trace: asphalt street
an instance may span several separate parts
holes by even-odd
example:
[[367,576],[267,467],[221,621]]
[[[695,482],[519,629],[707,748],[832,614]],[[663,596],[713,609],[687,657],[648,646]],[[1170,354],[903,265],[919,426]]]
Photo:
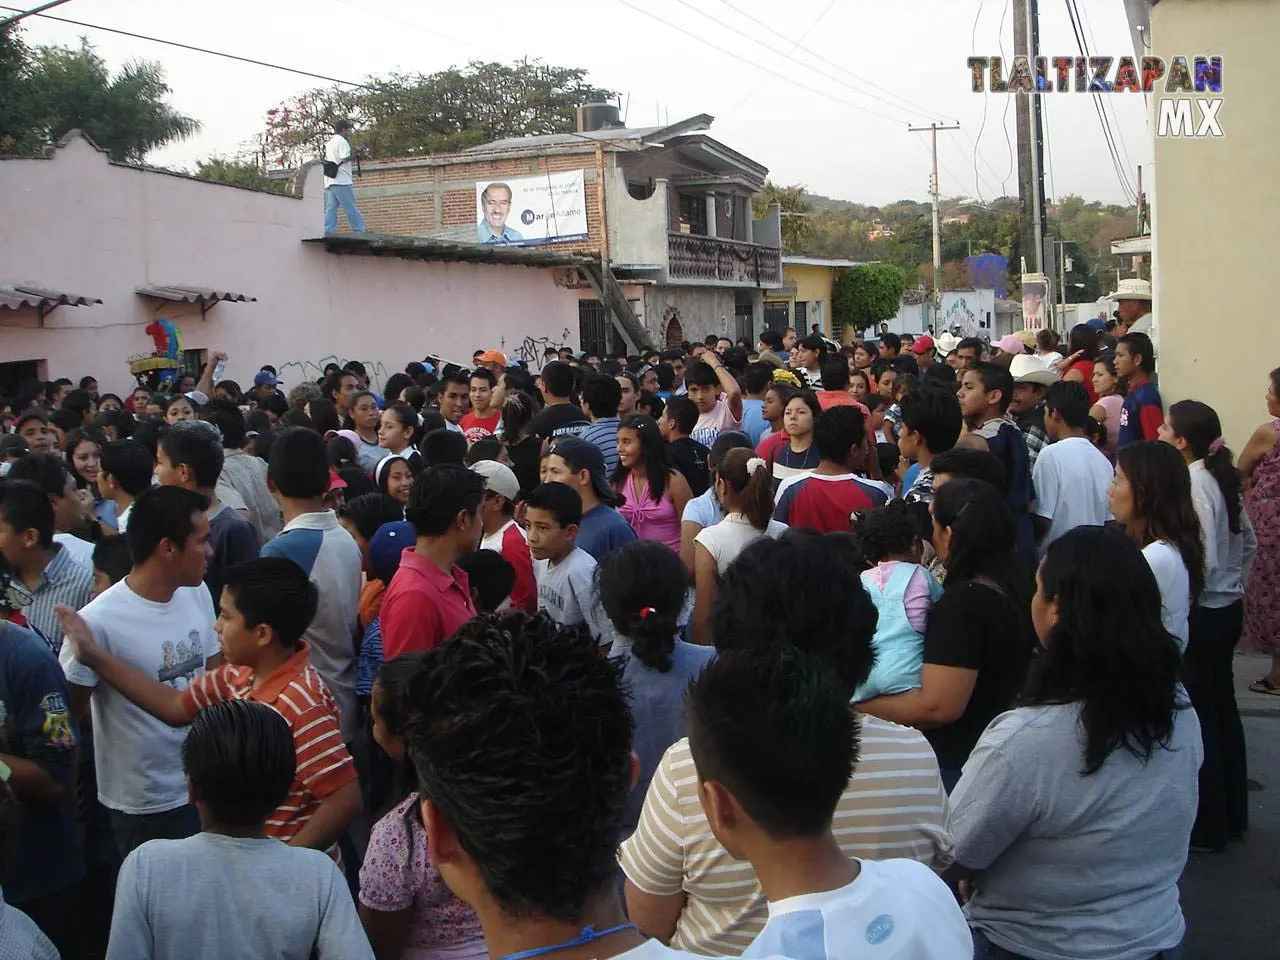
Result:
[[1266,673],[1269,663],[1265,658],[1237,656],[1235,666],[1237,697],[1244,720],[1251,785],[1250,828],[1244,840],[1233,843],[1221,854],[1191,854],[1181,884],[1183,907],[1188,926],[1184,960],[1277,960],[1280,956],[1280,697],[1250,693],[1246,685]]

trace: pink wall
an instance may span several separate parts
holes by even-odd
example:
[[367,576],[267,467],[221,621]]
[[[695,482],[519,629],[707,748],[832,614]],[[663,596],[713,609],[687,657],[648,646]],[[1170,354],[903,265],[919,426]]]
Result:
[[[103,391],[123,392],[131,386],[128,359],[153,350],[143,328],[156,315],[168,317],[182,328],[185,349],[220,348],[230,354],[226,375],[247,387],[262,363],[275,364],[288,388],[304,377],[314,379],[332,358],[364,360],[376,382],[429,353],[468,363],[476,347],[503,347],[514,358],[527,336],[535,365],[541,360],[543,340],[578,348],[577,291],[556,286],[549,268],[413,261],[333,254],[301,240],[322,235],[322,179],[318,165],[310,168],[301,200],[110,163],[89,141],[75,136],[49,159],[0,159],[0,283],[24,282],[100,298],[102,305],[56,308],[39,328],[35,311],[0,311],[0,361],[47,360],[47,377],[97,376]],[[198,305],[168,304],[158,312],[133,290],[148,283],[228,289],[257,297],[257,303],[218,303],[201,322]]]

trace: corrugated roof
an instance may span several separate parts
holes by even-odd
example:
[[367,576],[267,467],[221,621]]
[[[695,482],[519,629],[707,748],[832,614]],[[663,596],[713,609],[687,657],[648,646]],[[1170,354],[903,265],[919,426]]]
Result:
[[18,310],[35,308],[43,314],[59,306],[66,305],[78,306],[103,303],[101,299],[26,283],[16,283],[4,284],[0,283],[0,309]]
[[521,247],[489,245],[456,242],[426,237],[415,237],[375,234],[338,233],[304,240],[303,242],[323,244],[327,252],[387,256],[410,259],[451,262],[474,262],[531,266],[577,266],[592,262],[591,258],[580,255]]
[[175,285],[151,285],[136,288],[136,293],[141,296],[181,303],[209,303],[221,301],[234,302],[256,302],[257,298],[243,293],[206,288]]
[[614,127],[582,132],[572,132],[501,139],[469,148],[462,153],[484,153],[494,151],[560,146],[599,141],[639,141],[648,139],[656,143],[675,136],[707,129],[711,126],[714,118],[706,114],[699,114],[673,124],[640,128]]

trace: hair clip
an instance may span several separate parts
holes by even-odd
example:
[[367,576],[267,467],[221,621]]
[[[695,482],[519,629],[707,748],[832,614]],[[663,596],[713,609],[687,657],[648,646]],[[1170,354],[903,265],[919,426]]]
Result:
[[656,613],[654,608],[646,606],[640,609],[639,616],[642,619],[647,619],[649,615]]

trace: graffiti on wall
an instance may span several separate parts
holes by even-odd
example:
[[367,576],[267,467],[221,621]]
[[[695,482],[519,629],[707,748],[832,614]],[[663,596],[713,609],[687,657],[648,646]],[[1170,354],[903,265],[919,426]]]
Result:
[[953,300],[946,308],[943,313],[939,329],[945,331],[953,331],[964,337],[976,336],[979,332],[977,318],[973,310],[969,306],[965,298],[960,297]]
[[538,368],[541,364],[544,351],[549,348],[558,350],[570,345],[571,336],[569,328],[565,327],[562,331],[561,338],[557,339],[548,337],[537,338],[526,336],[514,352],[513,360],[523,361],[529,368]]
[[[282,382],[291,387],[302,381],[316,382],[324,378],[324,367],[336,363],[340,368],[352,358],[343,358],[336,355],[330,355],[314,360],[289,360],[278,364],[278,373]],[[361,360],[370,379],[371,388],[380,390],[390,374],[386,367],[381,361],[369,360]]]

